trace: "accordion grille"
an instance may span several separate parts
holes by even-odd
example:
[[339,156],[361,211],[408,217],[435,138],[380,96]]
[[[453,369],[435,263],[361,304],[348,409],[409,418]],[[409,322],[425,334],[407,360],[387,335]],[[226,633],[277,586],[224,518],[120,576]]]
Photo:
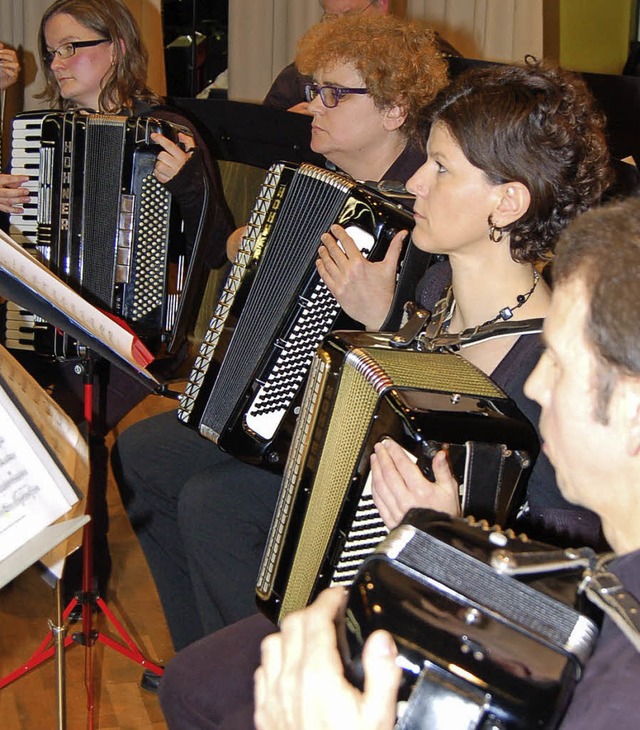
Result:
[[166,270],[166,233],[169,229],[170,207],[171,195],[153,175],[148,175],[142,183],[139,228],[139,238],[150,245],[139,245],[135,263],[133,280],[135,284],[131,317],[132,321],[136,322],[163,306]]
[[[350,350],[345,359],[337,392],[331,396],[331,405],[321,386],[328,381],[325,373],[321,383],[312,380],[323,359],[323,347],[316,358],[305,394],[305,402],[296,429],[258,580],[257,593],[264,598],[270,595],[282,552],[294,502],[302,487],[305,463],[312,455],[317,458],[311,484],[303,485],[310,492],[282,602],[281,617],[308,604],[325,556],[330,550],[334,532],[380,396],[387,388],[412,388],[488,398],[502,397],[503,393],[486,375],[462,358],[454,354],[413,352],[366,348]],[[368,542],[355,529],[350,532],[343,553],[335,566],[335,582],[345,583],[354,575],[356,565],[386,534],[381,518],[375,516],[370,494],[365,491],[359,498],[356,519],[360,519],[370,538]],[[330,409],[329,421],[322,435],[315,434],[312,430],[320,411]]]

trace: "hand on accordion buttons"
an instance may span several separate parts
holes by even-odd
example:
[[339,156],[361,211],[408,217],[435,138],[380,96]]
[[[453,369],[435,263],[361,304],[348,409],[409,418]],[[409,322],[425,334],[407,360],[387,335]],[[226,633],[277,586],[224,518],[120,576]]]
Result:
[[22,205],[28,203],[29,199],[29,189],[21,186],[29,181],[29,177],[21,175],[0,174],[0,208],[3,212],[12,214],[19,213],[23,211]]
[[262,643],[262,662],[255,675],[255,724],[258,730],[334,730],[391,730],[394,724],[401,671],[395,662],[396,648],[391,635],[382,631],[373,632],[364,646],[363,659],[366,680],[364,694],[346,681],[337,643],[335,622],[344,611],[344,589],[332,588],[322,592],[312,605],[289,615],[282,621],[281,632],[269,635]]
[[355,320],[363,324],[370,330],[378,330],[384,322],[392,302],[395,288],[397,264],[407,232],[403,231],[397,234],[390,244],[385,258],[379,262],[371,262],[364,258],[354,241],[341,226],[334,224],[328,233],[322,235],[316,266],[319,274],[344,311]]
[[455,516],[461,514],[458,493],[458,485],[449,465],[446,452],[440,450],[433,459],[432,464],[435,481],[431,482],[424,475],[411,456],[397,443],[390,438],[375,444],[375,451],[371,458],[372,493],[374,501],[386,526],[390,529],[398,525],[406,513],[413,508],[431,508]]
[[162,135],[154,132],[151,136],[152,141],[162,147],[162,151],[158,155],[154,171],[155,177],[162,183],[166,183],[178,174],[190,158],[195,148],[193,138],[180,132],[178,136],[181,145],[176,144]]

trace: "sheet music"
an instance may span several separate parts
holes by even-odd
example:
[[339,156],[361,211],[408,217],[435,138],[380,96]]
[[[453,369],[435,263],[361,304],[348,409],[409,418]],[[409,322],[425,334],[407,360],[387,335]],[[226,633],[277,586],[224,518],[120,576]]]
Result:
[[0,230],[0,264],[7,272],[26,286],[50,302],[54,303],[58,310],[86,331],[92,334],[137,371],[142,373],[153,382],[159,382],[145,369],[153,357],[136,336],[85,300],[57,277],[4,232]]
[[0,561],[68,511],[79,500],[75,490],[12,400],[3,387],[0,391]]

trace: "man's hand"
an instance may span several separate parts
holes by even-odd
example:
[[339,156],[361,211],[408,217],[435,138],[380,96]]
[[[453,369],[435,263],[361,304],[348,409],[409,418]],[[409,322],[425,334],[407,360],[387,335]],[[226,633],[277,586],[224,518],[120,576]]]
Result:
[[340,225],[335,224],[321,238],[322,244],[316,266],[321,277],[344,311],[355,320],[363,324],[370,330],[379,330],[385,320],[393,299],[396,282],[396,270],[406,231],[399,232],[391,242],[385,258],[379,262],[371,262],[363,257],[353,240]]
[[345,679],[336,639],[335,620],[344,609],[344,591],[340,588],[333,588],[323,592],[312,605],[285,618],[279,633],[271,635],[262,641],[262,663],[255,675],[255,723],[258,730],[361,730],[389,730],[395,722],[396,699],[402,672],[395,663],[396,649],[390,634],[381,631],[375,632],[365,644],[363,656],[365,675],[365,689],[363,694]]
[[435,456],[432,463],[435,482],[429,481],[401,446],[391,439],[387,439],[375,445],[375,452],[371,456],[372,493],[374,501],[386,526],[390,529],[398,525],[406,513],[413,508],[430,508],[456,516],[460,514],[460,506],[458,492],[458,485],[450,469],[446,453],[441,450]]

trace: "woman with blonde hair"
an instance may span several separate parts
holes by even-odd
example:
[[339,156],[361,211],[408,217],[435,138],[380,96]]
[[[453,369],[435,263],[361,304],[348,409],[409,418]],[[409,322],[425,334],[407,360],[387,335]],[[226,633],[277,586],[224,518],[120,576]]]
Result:
[[[38,46],[41,66],[45,79],[45,89],[37,96],[47,101],[52,109],[84,109],[95,112],[122,115],[150,115],[193,128],[185,118],[164,105],[163,99],[147,86],[148,55],[135,19],[122,0],[56,0],[45,10],[39,27]],[[213,218],[211,228],[215,236],[208,244],[210,265],[219,266],[224,260],[224,244],[230,228],[230,218],[223,198],[217,187],[217,167],[200,142],[196,147],[193,136],[180,136],[181,146],[160,135],[154,133],[153,141],[162,147],[153,174],[166,186],[179,203],[188,241],[193,242],[203,206],[205,185],[210,187],[208,215]],[[0,189],[0,210],[9,213],[21,213],[22,205],[29,200],[29,190],[21,186],[29,180],[25,176],[7,175]]]

